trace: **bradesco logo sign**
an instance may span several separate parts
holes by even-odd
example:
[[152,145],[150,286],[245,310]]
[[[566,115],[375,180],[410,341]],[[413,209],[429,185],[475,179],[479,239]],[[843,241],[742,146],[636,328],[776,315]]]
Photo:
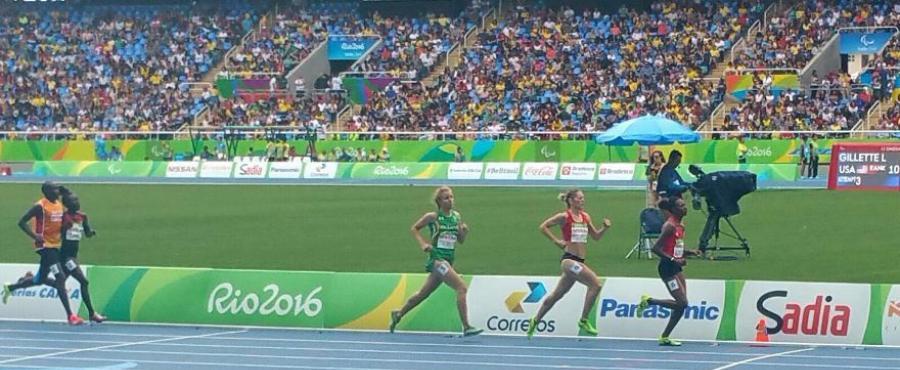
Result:
[[268,176],[269,178],[290,179],[299,179],[302,172],[302,162],[271,162],[269,166]]
[[266,169],[267,163],[263,162],[241,162],[237,164],[237,167],[234,172],[234,178],[264,178],[266,175]]
[[[534,316],[551,289],[556,286],[558,278],[538,277],[474,276],[468,292],[470,320],[476,326],[480,326],[490,333],[524,335],[529,328],[529,319]],[[583,298],[586,291],[582,285],[576,284],[568,294],[560,300],[548,314],[537,325],[536,331],[541,335],[577,335],[579,331],[577,325],[583,302]]]
[[597,165],[593,163],[563,163],[560,168],[559,177],[562,180],[593,180],[595,177]]
[[599,165],[598,176],[598,180],[632,180],[635,172],[635,164],[623,163],[602,163]]
[[484,179],[489,180],[518,180],[521,164],[519,163],[495,162],[490,162],[485,165],[484,174]]
[[858,344],[862,342],[870,306],[870,289],[868,285],[857,284],[796,283],[774,282],[751,282],[745,284],[738,307],[736,326],[737,340],[754,340],[756,332],[756,324],[760,318],[765,318],[769,336],[772,341]]
[[[600,299],[597,305],[597,326],[605,336],[635,338],[651,338],[659,336],[673,312],[669,309],[659,306],[651,306],[638,318],[637,306],[643,293],[659,299],[671,299],[664,283],[657,279],[647,278],[616,278],[612,277],[605,280]],[[703,340],[716,340],[723,313],[725,290],[725,281],[699,280],[688,280],[688,299],[690,303],[684,313],[682,324],[678,325],[672,335],[679,338]]]
[[522,175],[522,180],[555,180],[559,163],[525,163],[523,168]]
[[167,163],[166,176],[168,178],[196,178],[199,172],[200,166],[199,162],[181,161]]
[[338,163],[334,162],[313,162],[306,165],[304,169],[303,177],[309,179],[331,179],[335,178],[337,173]]
[[457,179],[474,180],[481,179],[483,168],[483,163],[451,163],[448,168],[447,178],[453,180]]
[[882,340],[884,345],[900,345],[900,285],[892,285],[884,306],[882,321]]

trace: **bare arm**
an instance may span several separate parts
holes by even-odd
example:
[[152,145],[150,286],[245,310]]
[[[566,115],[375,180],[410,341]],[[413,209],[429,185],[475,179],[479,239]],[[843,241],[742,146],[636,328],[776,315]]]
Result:
[[539,227],[540,231],[549,239],[556,245],[562,249],[564,249],[566,245],[565,241],[558,238],[554,235],[550,229],[551,226],[559,225],[565,222],[566,214],[564,213],[557,213],[544,221]]
[[43,213],[41,208],[39,205],[35,205],[26,212],[19,221],[18,224],[19,228],[27,235],[36,242],[41,243],[43,242],[43,238],[39,235],[35,234],[28,225],[29,220],[33,218],[39,219],[43,217]]
[[460,221],[459,221],[457,237],[457,242],[461,243],[462,245],[466,239],[469,229],[466,223],[462,221],[462,219],[461,214],[457,213]]
[[595,227],[590,219],[588,221],[589,235],[590,233],[591,238],[595,240],[599,240],[605,233],[611,225],[611,221],[607,218],[604,218],[601,225],[599,229]]
[[421,249],[425,252],[429,252],[431,249],[431,242],[425,239],[420,232],[421,229],[427,225],[435,220],[437,216],[435,212],[428,212],[413,224],[410,230],[413,236],[418,242]]
[[87,215],[83,215],[83,224],[85,233],[85,237],[86,236],[90,238],[96,235],[96,231],[90,226]]

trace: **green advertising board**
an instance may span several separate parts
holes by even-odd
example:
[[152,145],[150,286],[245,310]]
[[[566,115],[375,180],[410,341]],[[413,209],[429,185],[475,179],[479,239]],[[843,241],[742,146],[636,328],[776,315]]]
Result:
[[[637,162],[639,157],[645,157],[648,150],[662,150],[667,156],[671,149],[679,149],[684,155],[685,163],[737,163],[738,140],[706,140],[698,143],[648,147],[628,146],[609,146],[598,144],[590,140],[451,140],[393,141],[371,140],[324,140],[316,142],[316,151],[324,155],[344,152],[350,148],[379,153],[386,149],[394,162],[453,162],[458,151],[469,161],[504,162]],[[4,140],[0,143],[0,161],[89,161],[97,160],[94,141],[44,141]],[[107,152],[115,145],[122,152],[126,161],[162,161],[170,151],[176,159],[190,159],[199,151],[205,146],[213,153],[217,145],[216,140],[203,140],[193,143],[189,140],[160,141],[156,140],[109,140],[105,143]],[[757,140],[745,139],[747,163],[756,164],[781,164],[798,162],[800,140],[777,139],[771,140]],[[243,140],[236,143],[236,155],[265,156],[267,143],[263,140]],[[821,139],[816,141],[822,164],[830,160],[830,147],[835,140]],[[297,153],[307,154],[308,142],[304,140],[287,140]]]
[[32,172],[34,175],[45,176],[67,176],[90,177],[165,177],[167,162],[139,161],[38,161],[34,163]]

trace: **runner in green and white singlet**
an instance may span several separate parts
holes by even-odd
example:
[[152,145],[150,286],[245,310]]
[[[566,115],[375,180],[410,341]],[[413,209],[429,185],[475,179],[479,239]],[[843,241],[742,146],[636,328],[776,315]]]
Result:
[[427,257],[426,261],[425,270],[430,273],[433,269],[435,261],[439,260],[446,261],[452,266],[454,261],[456,243],[458,239],[459,231],[459,227],[461,223],[459,213],[453,209],[446,216],[440,209],[436,214],[436,219],[428,225],[431,235],[432,247]]
[[[480,334],[483,330],[471,326],[468,320],[466,296],[467,292],[467,285],[458,274],[453,267],[456,245],[464,243],[468,232],[468,227],[462,220],[460,213],[453,209],[454,199],[452,189],[443,185],[435,193],[434,200],[439,209],[435,212],[429,212],[420,217],[413,225],[410,230],[413,236],[418,242],[422,251],[427,254],[425,268],[429,273],[424,284],[417,293],[410,297],[401,309],[392,311],[390,315],[390,326],[389,330],[393,333],[403,316],[418,305],[439,287],[441,283],[445,283],[457,292],[457,306],[462,324],[464,337]],[[426,240],[420,230],[427,226],[429,227],[431,238]]]

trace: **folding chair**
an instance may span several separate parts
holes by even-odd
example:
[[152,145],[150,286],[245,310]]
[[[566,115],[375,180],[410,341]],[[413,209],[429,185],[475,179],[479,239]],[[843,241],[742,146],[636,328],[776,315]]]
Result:
[[654,241],[659,238],[664,222],[664,216],[661,210],[654,208],[644,208],[639,215],[640,221],[639,236],[637,242],[625,257],[627,259],[636,253],[637,258],[640,259],[642,253],[646,253],[648,259],[653,259],[652,248]]

